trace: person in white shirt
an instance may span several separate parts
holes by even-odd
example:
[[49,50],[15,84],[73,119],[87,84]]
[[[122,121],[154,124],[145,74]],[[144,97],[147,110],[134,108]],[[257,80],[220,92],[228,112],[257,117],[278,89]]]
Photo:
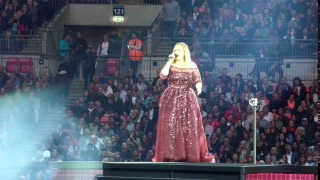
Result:
[[138,78],[138,83],[136,84],[139,92],[140,96],[143,96],[144,92],[144,91],[148,89],[148,86],[142,81],[144,80],[142,75],[139,75]]
[[263,108],[263,112],[265,116],[262,118],[270,122],[271,121],[273,120],[273,116],[271,112],[269,112],[268,106],[266,106]]
[[135,129],[135,125],[132,121],[130,116],[127,116],[126,119],[126,124],[127,124],[126,128],[129,132],[133,132]]
[[205,130],[205,134],[207,139],[211,139],[212,133],[213,133],[213,129],[212,125],[210,125],[207,118],[203,118],[202,121],[203,121],[203,125]]
[[93,135],[91,135],[91,142],[100,152],[101,147],[104,146],[104,141],[103,143],[100,139],[99,140],[97,136]]
[[97,49],[97,56],[99,56],[101,58],[106,58],[107,55],[108,57],[109,43],[109,37],[106,33],[104,36],[104,38],[103,42],[100,43]]
[[109,97],[111,97],[113,94],[113,90],[110,85],[107,84],[109,83],[104,83],[103,88],[103,92],[104,96]]

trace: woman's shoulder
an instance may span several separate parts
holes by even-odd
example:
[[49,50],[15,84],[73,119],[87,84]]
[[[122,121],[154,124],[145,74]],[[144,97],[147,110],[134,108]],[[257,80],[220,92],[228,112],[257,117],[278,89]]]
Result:
[[192,62],[188,62],[184,65],[171,64],[171,67],[182,69],[192,69],[197,68],[197,67],[196,63]]

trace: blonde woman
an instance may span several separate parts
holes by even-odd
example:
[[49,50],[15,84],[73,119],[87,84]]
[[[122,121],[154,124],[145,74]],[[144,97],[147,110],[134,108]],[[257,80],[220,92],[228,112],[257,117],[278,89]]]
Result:
[[159,116],[157,130],[157,140],[155,156],[153,160],[155,162],[213,162],[215,161],[213,156],[208,156],[208,149],[203,127],[201,113],[196,94],[192,88],[194,84],[198,95],[202,92],[202,86],[201,77],[198,68],[195,63],[191,61],[190,52],[188,46],[184,43],[178,43],[174,46],[173,53],[169,56],[168,61],[161,71],[160,76],[161,79],[168,79],[168,88],[163,93],[160,100],[159,109]]
[[45,77],[48,81],[49,83],[53,83],[52,82],[53,75],[50,69],[48,68],[50,67],[45,66],[47,67],[45,67],[42,69],[41,78]]
[[295,133],[295,136],[300,135],[303,139],[305,136],[305,130],[302,126],[298,126]]

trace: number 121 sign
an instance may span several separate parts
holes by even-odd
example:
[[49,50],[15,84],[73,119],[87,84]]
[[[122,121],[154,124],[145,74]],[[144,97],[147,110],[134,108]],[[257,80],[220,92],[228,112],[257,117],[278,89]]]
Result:
[[124,16],[124,6],[113,6],[113,16]]

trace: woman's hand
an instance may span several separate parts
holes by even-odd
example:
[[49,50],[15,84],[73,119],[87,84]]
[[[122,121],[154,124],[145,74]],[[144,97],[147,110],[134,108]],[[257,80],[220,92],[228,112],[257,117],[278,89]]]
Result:
[[202,92],[202,83],[197,83],[196,85],[197,95],[200,95]]
[[167,64],[171,65],[173,62],[175,58],[175,55],[174,54],[170,54],[168,57],[168,59]]

